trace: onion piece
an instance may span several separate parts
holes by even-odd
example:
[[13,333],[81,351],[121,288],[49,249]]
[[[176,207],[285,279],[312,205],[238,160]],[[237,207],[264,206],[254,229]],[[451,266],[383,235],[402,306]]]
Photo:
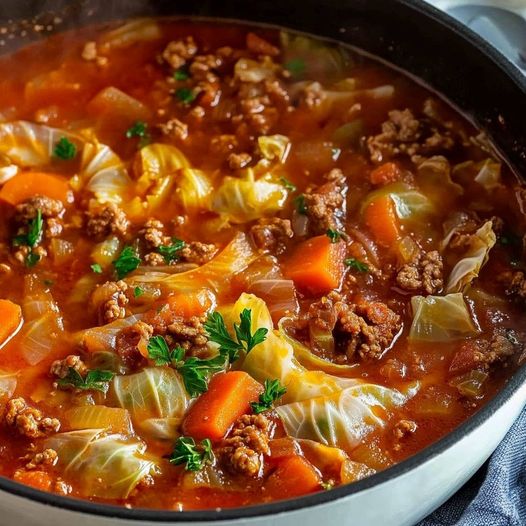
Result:
[[299,306],[293,281],[284,279],[261,279],[252,283],[246,291],[257,296],[265,301],[274,321],[278,321],[284,316],[296,315],[299,311]]

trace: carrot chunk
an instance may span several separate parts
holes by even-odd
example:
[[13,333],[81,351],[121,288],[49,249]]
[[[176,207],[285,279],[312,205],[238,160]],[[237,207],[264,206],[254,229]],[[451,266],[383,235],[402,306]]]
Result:
[[370,180],[372,184],[379,185],[383,185],[397,181],[400,179],[401,174],[400,170],[396,164],[392,162],[388,162],[384,164],[379,166],[372,171],[370,175]]
[[396,214],[395,205],[392,199],[388,194],[377,198],[368,205],[364,212],[365,223],[372,233],[378,243],[385,247],[389,247],[396,243],[400,236],[400,232],[398,218]]
[[279,499],[290,498],[314,492],[320,488],[321,478],[318,472],[314,466],[304,458],[300,456],[295,456],[284,459],[269,477],[265,486],[266,492],[274,498]]
[[57,175],[47,173],[35,172],[25,172],[17,175],[6,182],[0,190],[0,199],[12,205],[16,205],[36,195],[42,195],[66,203],[72,201],[72,194],[66,179]]
[[21,325],[22,321],[22,312],[20,306],[8,300],[0,299],[0,348],[17,332]]
[[300,290],[314,294],[325,293],[339,286],[344,274],[344,263],[346,251],[345,243],[341,242],[332,243],[328,236],[323,235],[306,240],[296,247],[295,251],[284,266],[284,273],[286,277],[293,280],[295,284]]
[[50,475],[46,472],[42,471],[19,471],[15,473],[13,479],[21,483],[43,491],[50,491],[52,483],[52,479]]
[[183,432],[197,440],[207,438],[217,440],[225,436],[229,429],[237,418],[250,411],[250,403],[258,400],[259,396],[263,391],[263,387],[249,375],[242,371],[232,371],[225,373],[217,374],[210,381],[208,391],[201,395],[191,407],[183,423]]

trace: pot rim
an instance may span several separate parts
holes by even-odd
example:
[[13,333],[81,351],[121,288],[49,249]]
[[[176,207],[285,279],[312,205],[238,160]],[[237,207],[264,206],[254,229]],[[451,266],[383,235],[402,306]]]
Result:
[[[324,492],[320,492],[291,499],[241,507],[209,510],[181,511],[141,508],[129,508],[68,497],[42,491],[0,476],[0,491],[50,506],[88,515],[132,521],[148,521],[153,523],[170,522],[174,523],[219,522],[261,517],[297,511],[334,502],[391,481],[413,470],[443,453],[462,438],[481,426],[516,393],[526,380],[526,363],[515,372],[498,393],[478,411],[448,434],[405,460],[380,472],[359,481]],[[402,4],[453,32],[481,52],[500,69],[526,95],[526,77],[495,48],[470,29],[447,14],[421,0],[397,0]]]

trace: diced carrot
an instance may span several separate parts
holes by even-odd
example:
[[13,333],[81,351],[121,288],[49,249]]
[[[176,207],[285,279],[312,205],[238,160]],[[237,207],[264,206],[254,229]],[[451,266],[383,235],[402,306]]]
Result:
[[57,175],[47,173],[35,172],[23,172],[8,180],[0,190],[0,199],[12,205],[16,205],[36,195],[41,195],[58,200],[64,203],[71,202],[72,198],[72,193],[69,187],[67,180]]
[[22,321],[22,312],[20,306],[8,300],[0,299],[0,348],[17,332],[21,325]]
[[398,218],[396,214],[395,205],[392,199],[389,195],[384,195],[371,202],[366,208],[364,212],[364,218],[366,224],[374,236],[377,242],[385,247],[389,247],[394,245],[400,237],[400,232]]
[[210,381],[208,391],[201,395],[191,407],[183,423],[183,432],[198,440],[206,438],[217,440],[225,436],[229,429],[237,418],[250,411],[250,403],[258,400],[263,391],[263,387],[249,375],[242,371],[232,371],[225,373],[217,374]]
[[328,236],[322,235],[305,241],[298,245],[290,258],[284,265],[284,273],[287,278],[292,279],[299,289],[314,294],[325,293],[339,286],[344,274],[344,263],[346,252],[346,244],[341,242],[332,243]]
[[294,456],[284,460],[269,477],[265,485],[265,490],[272,498],[281,499],[290,498],[314,492],[320,488],[321,478],[315,467],[304,458],[300,456]]
[[384,185],[392,182],[399,181],[401,174],[400,170],[396,164],[392,162],[388,162],[379,166],[372,171],[370,175],[370,180],[372,184],[379,185]]
[[21,483],[43,491],[50,491],[52,483],[52,478],[47,472],[43,471],[16,471],[13,478],[17,481]]

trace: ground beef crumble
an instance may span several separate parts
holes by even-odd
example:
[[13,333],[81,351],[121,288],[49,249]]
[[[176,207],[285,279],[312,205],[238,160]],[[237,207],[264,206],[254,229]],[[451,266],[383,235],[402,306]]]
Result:
[[178,69],[185,65],[187,61],[193,58],[198,53],[198,48],[196,43],[192,36],[188,36],[183,39],[172,41],[167,44],[166,48],[162,51],[161,59],[174,69]]
[[106,324],[125,317],[126,315],[126,310],[129,300],[126,294],[128,287],[127,283],[122,280],[116,282],[108,281],[101,285],[97,285],[92,294],[90,302],[98,314],[98,319],[100,324]]
[[216,452],[219,460],[225,467],[228,471],[251,477],[257,477],[261,471],[263,460],[263,455],[270,455],[269,443],[271,430],[271,422],[262,414],[258,415],[244,415],[235,422],[232,429],[226,438],[222,440]]
[[523,301],[526,300],[526,277],[523,271],[506,271],[498,276],[498,281],[506,287],[505,290],[506,295]]
[[82,360],[79,355],[68,355],[66,358],[54,361],[50,367],[50,374],[53,376],[61,379],[66,377],[69,373],[70,369],[74,369],[76,371],[82,376],[86,375],[87,370],[86,366]]
[[217,248],[215,244],[209,244],[195,241],[193,242],[186,243],[179,253],[180,260],[189,263],[194,263],[198,265],[201,265],[211,260],[217,252]]
[[58,453],[53,449],[47,448],[49,449],[45,449],[41,452],[30,454],[25,458],[29,462],[25,465],[25,469],[30,470],[37,468],[48,467],[54,466],[58,460]]
[[141,230],[139,231],[139,235],[143,238],[148,249],[154,249],[171,243],[171,238],[164,233],[164,224],[160,220],[153,218],[149,218],[146,222]]
[[255,245],[259,250],[271,252],[273,254],[281,254],[286,248],[287,240],[293,237],[293,232],[290,220],[277,218],[261,218],[256,224],[251,227],[250,232]]
[[336,168],[327,173],[324,177],[326,181],[323,185],[313,188],[308,188],[304,195],[304,202],[306,210],[306,214],[309,218],[309,227],[313,235],[325,234],[328,229],[341,229],[343,221],[345,217],[345,197],[347,190],[347,186],[346,177],[340,169]]
[[39,438],[59,431],[61,425],[59,420],[55,418],[44,417],[40,410],[29,406],[22,397],[10,399],[7,403],[4,416],[4,423],[13,428],[20,434],[30,438]]
[[207,351],[208,336],[204,326],[207,316],[193,316],[186,320],[179,318],[175,318],[172,322],[167,325],[166,329],[170,339],[174,345],[180,346],[192,355],[199,355]]
[[86,213],[87,219],[86,229],[89,237],[100,240],[111,234],[122,236],[126,235],[129,226],[129,222],[124,212],[114,204],[110,203],[102,207]]
[[433,251],[427,252],[421,251],[414,260],[410,263],[403,265],[396,276],[396,284],[403,290],[411,292],[415,292],[422,291],[429,295],[439,293],[443,286],[443,263],[441,255],[438,251]]
[[311,305],[306,319],[307,325],[320,331],[329,331],[334,334],[336,343],[334,356],[323,356],[339,363],[355,361],[356,353],[363,360],[377,359],[381,358],[386,348],[392,344],[394,338],[401,328],[401,320],[399,315],[382,302],[369,302],[361,301],[353,303],[347,301],[338,293],[333,292]]

